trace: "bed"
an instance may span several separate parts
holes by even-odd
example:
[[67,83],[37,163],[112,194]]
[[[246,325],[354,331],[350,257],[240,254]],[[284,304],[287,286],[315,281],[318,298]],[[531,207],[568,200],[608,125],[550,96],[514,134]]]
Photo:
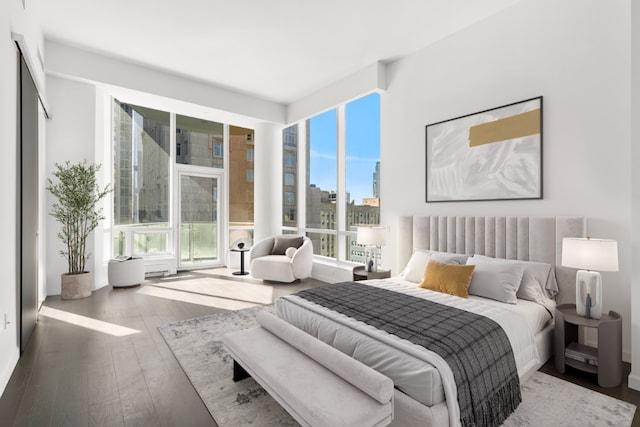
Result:
[[[506,333],[513,352],[519,380],[523,382],[550,358],[552,349],[553,309],[555,302],[563,302],[563,297],[572,295],[574,279],[571,271],[560,267],[561,243],[563,237],[585,236],[586,220],[581,217],[430,217],[399,217],[397,227],[397,264],[406,266],[401,274],[390,279],[367,281],[366,286],[411,296],[488,317],[499,324]],[[391,378],[396,386],[393,425],[452,426],[460,424],[460,409],[457,402],[457,392],[451,369],[443,359],[433,352],[339,312],[299,296],[290,296],[276,300],[276,310],[279,317]],[[519,297],[509,304],[480,296],[471,295],[466,299],[418,288],[410,268],[417,258],[416,252],[458,254],[478,257],[477,263],[484,264],[497,260],[499,265],[505,265],[507,260],[525,261],[521,270],[521,278],[527,265],[549,265],[547,280],[539,286],[544,297],[523,299]],[[414,267],[425,268],[418,263]],[[352,286],[363,286],[360,282]]]

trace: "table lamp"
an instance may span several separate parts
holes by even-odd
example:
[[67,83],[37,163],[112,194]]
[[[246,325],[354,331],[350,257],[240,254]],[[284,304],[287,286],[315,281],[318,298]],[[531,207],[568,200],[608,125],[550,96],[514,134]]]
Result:
[[562,265],[566,267],[578,268],[576,276],[576,314],[587,318],[600,319],[602,312],[602,280],[599,271],[618,271],[618,261],[617,240],[595,239],[588,238],[563,238],[562,257]]
[[384,245],[386,243],[385,238],[385,231],[384,227],[372,226],[357,226],[357,243],[366,247],[370,246],[375,247],[370,261],[369,259],[367,263],[369,272],[375,272],[378,270],[377,265],[377,248]]

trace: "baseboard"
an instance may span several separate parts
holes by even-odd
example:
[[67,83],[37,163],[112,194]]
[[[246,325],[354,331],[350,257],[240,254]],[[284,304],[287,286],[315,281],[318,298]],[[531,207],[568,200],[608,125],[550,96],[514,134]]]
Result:
[[19,350],[16,346],[9,359],[8,363],[3,369],[0,376],[0,397],[2,397],[19,359]]
[[640,391],[640,374],[632,372],[629,374],[628,379],[628,386],[631,390],[632,389]]

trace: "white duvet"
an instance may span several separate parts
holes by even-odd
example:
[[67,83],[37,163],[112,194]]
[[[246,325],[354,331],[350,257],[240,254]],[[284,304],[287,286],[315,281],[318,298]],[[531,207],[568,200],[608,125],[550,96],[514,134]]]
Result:
[[[454,377],[448,365],[439,355],[422,347],[306,300],[293,295],[280,298],[275,303],[278,316],[388,376],[393,380],[396,387],[428,407],[446,399],[451,426],[460,425],[460,416]],[[540,363],[533,335],[548,323],[549,316],[545,309],[533,303],[510,305],[480,298],[466,299],[418,288],[412,283],[396,278],[359,282],[415,296],[485,316],[495,321],[504,329],[511,343],[519,376],[524,375]]]

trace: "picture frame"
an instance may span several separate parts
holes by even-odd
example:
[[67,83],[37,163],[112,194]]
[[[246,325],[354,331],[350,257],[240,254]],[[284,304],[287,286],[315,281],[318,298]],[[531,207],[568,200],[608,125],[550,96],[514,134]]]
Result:
[[426,125],[426,202],[520,200],[543,199],[542,165],[543,131],[543,96],[537,97]]

